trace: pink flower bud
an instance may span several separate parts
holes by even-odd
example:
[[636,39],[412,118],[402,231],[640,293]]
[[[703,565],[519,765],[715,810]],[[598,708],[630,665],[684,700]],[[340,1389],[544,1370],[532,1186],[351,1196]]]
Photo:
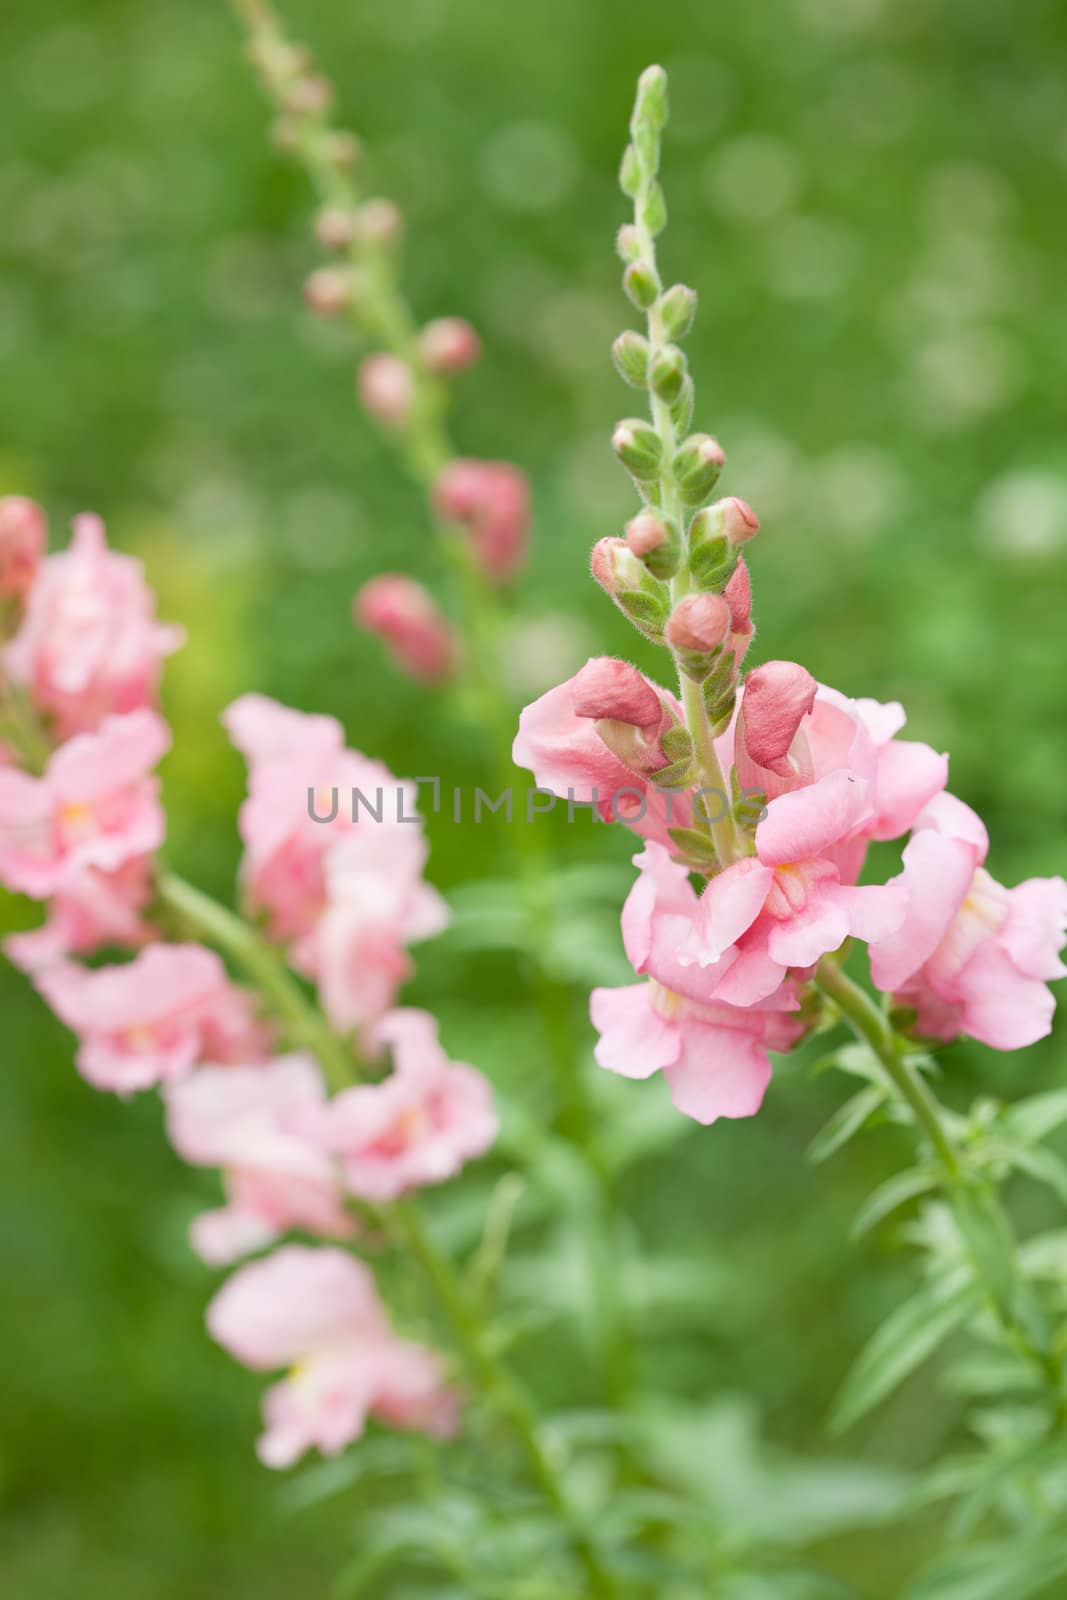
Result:
[[17,496],[0,497],[0,595],[24,595],[31,587],[46,547],[47,523],[43,510],[31,500]]
[[658,727],[663,720],[663,707],[653,687],[635,667],[618,659],[602,657],[590,659],[572,680],[573,703],[575,715],[596,720],[609,719],[640,728]]
[[353,615],[357,624],[386,641],[397,661],[412,677],[425,682],[440,682],[450,677],[455,667],[458,652],[453,630],[426,590],[413,579],[399,574],[383,573],[369,581],[357,594],[353,603]]
[[684,596],[674,608],[666,624],[665,637],[675,649],[703,653],[714,651],[722,645],[731,630],[731,609],[728,601],[718,594],[706,593]]
[[316,217],[314,229],[318,242],[328,249],[339,250],[349,247],[354,241],[356,234],[356,222],[353,212],[341,206],[327,206]]
[[293,82],[285,92],[285,104],[289,111],[300,116],[317,115],[323,113],[330,107],[333,97],[332,86],[326,78],[318,74],[307,74]]
[[661,548],[670,539],[669,530],[661,518],[653,511],[645,509],[626,524],[626,543],[633,554],[642,558]]
[[457,459],[446,466],[438,478],[433,491],[433,507],[436,515],[444,521],[459,523],[467,531],[474,556],[482,570],[494,579],[505,580],[514,575],[524,558],[529,534],[529,487],[525,475],[510,463]]
[[469,367],[477,361],[481,353],[481,342],[475,329],[464,318],[448,317],[432,321],[422,329],[418,341],[421,357],[428,370],[440,376],[446,376]]
[[759,521],[751,507],[744,500],[737,497],[727,497],[709,509],[721,512],[723,532],[735,546],[743,544],[753,538],[759,529]]
[[366,201],[356,210],[355,221],[358,238],[361,243],[382,247],[391,245],[399,239],[403,231],[403,217],[399,208],[393,201],[383,198],[375,198]]
[[627,541],[620,538],[606,537],[599,540],[593,548],[591,559],[591,568],[594,579],[613,599],[620,591],[639,589],[647,580],[647,575],[641,562],[633,552]]
[[322,137],[320,145],[321,153],[328,164],[338,171],[348,170],[355,166],[360,159],[362,148],[360,141],[350,131],[332,130]]
[[336,316],[351,307],[353,296],[352,274],[347,268],[338,266],[324,266],[311,273],[304,283],[304,300],[309,309],[322,316]]
[[366,358],[358,370],[358,390],[361,401],[369,414],[384,425],[395,428],[402,428],[410,417],[415,392],[414,377],[410,367],[398,357],[383,352]]

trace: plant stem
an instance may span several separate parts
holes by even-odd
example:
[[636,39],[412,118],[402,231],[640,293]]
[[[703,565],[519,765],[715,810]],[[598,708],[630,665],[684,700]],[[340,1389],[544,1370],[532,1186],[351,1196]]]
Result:
[[481,1323],[448,1259],[434,1246],[417,1208],[409,1201],[399,1201],[389,1209],[396,1234],[418,1262],[434,1290],[468,1368],[499,1413],[509,1421],[523,1447],[533,1478],[569,1529],[592,1596],[609,1598],[618,1592],[570,1499],[557,1469],[540,1438],[535,1409],[515,1375],[491,1350]]
[[828,955],[818,963],[815,986],[833,1001],[858,1037],[868,1045],[930,1145],[943,1175],[943,1184],[965,1252],[988,1297],[989,1305],[1009,1342],[1039,1369],[1046,1384],[1056,1396],[1061,1392],[1061,1360],[1051,1347],[1041,1311],[1019,1271],[1017,1238],[995,1187],[968,1172],[943,1120],[941,1106],[898,1047],[898,1039],[888,1019],[865,991],[844,973],[837,961]]
[[[722,800],[717,820],[709,820],[711,835],[721,866],[726,867],[746,853],[730,806],[730,792],[719,760],[700,684],[693,681],[678,667],[680,693],[693,746],[700,786]],[[680,443],[669,403],[650,389],[651,416],[662,446],[662,465],[659,481],[660,504],[667,520],[684,533],[686,509],[670,467]],[[645,168],[634,206],[635,225],[641,248],[641,257],[658,278],[655,238],[644,220],[648,197],[657,177],[654,170]],[[668,343],[659,296],[647,311],[647,325],[650,371],[658,353]],[[691,575],[685,562],[670,586],[672,608],[691,587]]]
[[308,1050],[319,1062],[334,1092],[349,1086],[360,1076],[354,1052],[335,1034],[316,1005],[308,999],[280,955],[246,921],[172,871],[161,868],[156,877],[157,898],[191,934],[208,942],[240,966],[284,1025],[291,1042]]
[[[566,1522],[593,1595],[608,1597],[616,1592],[573,1508],[555,1468],[539,1437],[535,1410],[514,1374],[490,1349],[476,1307],[469,1302],[462,1282],[445,1255],[433,1243],[414,1200],[406,1200],[370,1209],[419,1262],[446,1316],[466,1364],[496,1410],[511,1424],[521,1443],[534,1479]],[[157,898],[184,926],[238,963],[285,1027],[290,1040],[315,1054],[336,1091],[359,1080],[359,1066],[353,1051],[334,1032],[314,1001],[305,995],[280,956],[243,919],[170,870],[160,870],[156,879]]]
[[956,1184],[962,1177],[959,1157],[941,1121],[939,1105],[921,1078],[900,1054],[895,1035],[888,1019],[863,989],[849,978],[834,958],[826,957],[819,963],[815,980],[817,987],[835,1003],[856,1034],[870,1047],[900,1097],[909,1108],[931,1145],[949,1183]]

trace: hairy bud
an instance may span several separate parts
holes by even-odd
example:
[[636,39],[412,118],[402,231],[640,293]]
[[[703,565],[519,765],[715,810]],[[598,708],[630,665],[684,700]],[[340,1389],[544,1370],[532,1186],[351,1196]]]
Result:
[[612,354],[615,366],[623,380],[632,387],[643,389],[647,388],[649,379],[649,345],[647,339],[631,329],[618,336],[612,347]]
[[626,525],[626,542],[632,553],[642,560],[650,572],[657,578],[668,579],[676,573],[680,564],[681,543],[677,528],[653,510],[646,508]]
[[691,329],[696,313],[698,296],[694,290],[682,284],[675,284],[664,293],[660,301],[660,313],[667,336],[672,340],[683,337]]
[[660,468],[662,459],[662,443],[656,430],[647,422],[641,419],[626,419],[618,424],[612,436],[612,445],[619,459],[640,482],[655,477]]
[[717,440],[706,434],[695,434],[686,439],[674,456],[671,466],[672,474],[683,499],[691,504],[698,505],[706,498],[718,479],[725,461],[725,454]]
[[650,574],[644,562],[635,555],[624,540],[617,538],[603,538],[594,547],[591,559],[592,575],[620,609],[646,637],[661,643],[670,606],[668,586]]
[[658,397],[670,403],[676,401],[681,394],[687,374],[687,366],[685,356],[676,345],[671,344],[664,347],[657,352],[652,362],[650,374],[652,388]]
[[624,224],[618,231],[616,242],[617,253],[622,261],[627,264],[634,262],[638,259],[641,249],[640,237],[637,228],[632,224]]
[[633,261],[627,268],[623,276],[623,289],[631,301],[639,310],[648,310],[655,302],[659,294],[660,286],[656,273],[648,262],[640,258]]

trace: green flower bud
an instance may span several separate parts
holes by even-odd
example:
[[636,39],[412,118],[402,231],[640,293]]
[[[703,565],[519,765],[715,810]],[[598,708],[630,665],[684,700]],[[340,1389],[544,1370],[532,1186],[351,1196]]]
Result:
[[639,78],[633,119],[636,124],[647,124],[658,131],[664,128],[668,119],[668,81],[666,71],[660,65],[651,65],[643,71]]
[[621,462],[641,481],[649,480],[658,474],[662,461],[662,443],[656,430],[647,422],[641,419],[626,419],[617,425],[612,437],[612,445]]
[[671,417],[678,435],[685,435],[690,427],[693,416],[695,390],[691,377],[687,374],[684,378],[678,394],[671,404]]
[[647,310],[653,305],[659,294],[659,283],[655,271],[646,261],[639,259],[628,265],[623,278],[623,287],[630,300],[638,309]]
[[[675,858],[684,865],[699,871],[705,871],[717,865],[717,855],[714,845],[708,836],[694,828],[672,827],[667,830],[668,835],[676,847],[678,853]],[[659,787],[661,774],[653,774],[655,783]]]
[[664,231],[667,223],[667,211],[665,198],[662,188],[658,183],[653,183],[641,209],[641,221],[654,237]]
[[622,226],[618,232],[616,242],[617,253],[624,263],[628,264],[635,261],[639,258],[641,249],[640,238],[637,228],[631,223]]
[[672,475],[684,501],[697,506],[708,497],[718,478],[725,460],[725,454],[717,440],[706,434],[694,434],[687,439],[676,453],[671,464]]
[[649,345],[647,339],[632,330],[627,330],[616,339],[612,347],[612,355],[616,369],[625,382],[634,388],[647,389],[649,379]]
[[630,198],[635,198],[641,185],[641,166],[635,146],[631,143],[625,150],[620,170],[619,181],[623,193]]
[[665,330],[669,339],[679,339],[689,332],[695,318],[698,298],[694,290],[682,284],[676,284],[666,291],[660,301],[660,312]]
[[629,549],[625,541],[618,538],[602,538],[594,547],[591,560],[593,576],[620,609],[643,634],[658,643],[663,643],[663,630],[670,610],[670,598],[668,586],[654,578],[639,559]]
[[653,359],[649,375],[652,388],[658,397],[672,403],[681,395],[686,376],[686,359],[681,350],[675,345],[667,345],[658,351]]
[[681,560],[681,542],[677,527],[653,509],[647,507],[626,525],[626,541],[629,548],[657,579],[670,579],[678,571]]

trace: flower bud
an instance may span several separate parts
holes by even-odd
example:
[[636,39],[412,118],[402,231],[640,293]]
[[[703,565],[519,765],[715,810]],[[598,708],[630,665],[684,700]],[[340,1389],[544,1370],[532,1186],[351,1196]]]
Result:
[[659,282],[655,272],[651,265],[642,259],[636,259],[628,266],[623,277],[624,290],[631,301],[638,309],[647,310],[653,305],[659,294]]
[[481,353],[481,342],[476,331],[470,323],[460,317],[445,317],[429,322],[418,335],[418,347],[423,363],[429,371],[439,376],[447,376],[465,369],[477,361]]
[[291,115],[281,114],[273,120],[270,130],[271,141],[276,149],[283,154],[290,154],[298,148],[303,134],[303,126],[299,119]]
[[758,518],[748,503],[738,497],[727,497],[717,503],[713,510],[718,509],[722,517],[722,528],[726,536],[735,547],[744,544],[754,537],[759,528]]
[[415,396],[414,375],[406,362],[391,354],[377,353],[366,358],[360,365],[357,382],[359,396],[368,414],[388,427],[403,428],[409,420]]
[[657,236],[665,229],[667,222],[667,209],[664,193],[659,183],[653,183],[640,207],[640,219],[650,234]]
[[620,169],[619,182],[623,193],[630,198],[634,198],[638,192],[641,182],[641,168],[637,153],[632,143],[628,144],[624,153]]
[[336,171],[347,171],[356,166],[362,153],[362,145],[354,134],[341,130],[330,130],[321,137],[319,144],[320,153],[326,163]]
[[403,231],[403,215],[395,202],[385,198],[374,198],[366,201],[357,208],[355,218],[357,238],[361,244],[373,247],[384,248],[390,247],[400,239]]
[[721,589],[734,570],[738,546],[754,536],[759,524],[750,507],[737,497],[728,497],[698,512],[691,521],[689,531],[690,569],[701,587]]
[[695,391],[692,379],[687,373],[684,377],[678,394],[670,404],[671,416],[677,434],[684,436],[691,425],[693,416]]
[[638,669],[623,661],[608,657],[590,659],[572,680],[575,715],[596,720],[608,718],[640,728],[659,727],[664,715],[661,702],[653,687]]
[[637,260],[640,254],[641,247],[640,238],[637,228],[632,224],[625,224],[618,231],[616,243],[617,252],[622,261],[628,264]]
[[47,536],[47,522],[44,512],[34,501],[18,496],[0,497],[0,596],[25,595],[31,588],[46,546]]
[[639,78],[634,115],[635,123],[646,123],[658,131],[664,128],[668,119],[667,74],[661,66],[654,64],[645,69]]
[[614,341],[612,352],[615,367],[625,382],[635,388],[645,389],[648,385],[649,363],[649,345],[647,339],[632,330],[627,330]]
[[399,665],[413,677],[423,682],[438,683],[450,678],[455,668],[458,652],[454,632],[427,591],[413,579],[399,574],[381,573],[363,586],[353,601],[353,616],[358,625],[385,641]]
[[510,463],[457,458],[446,466],[437,479],[432,498],[435,514],[443,520],[461,525],[467,533],[473,555],[481,569],[492,578],[503,581],[513,576],[522,562],[528,542],[530,521],[529,486],[525,475]]
[[671,404],[680,396],[687,375],[686,360],[682,352],[676,345],[670,344],[665,346],[657,352],[652,362],[650,375],[652,388],[658,397]]
[[691,504],[700,504],[710,492],[718,478],[725,460],[725,454],[717,440],[707,434],[695,434],[686,439],[675,455],[671,464],[672,475],[684,500]]
[[329,206],[322,209],[315,219],[314,230],[317,240],[325,249],[340,250],[348,248],[354,242],[356,235],[356,225],[355,216],[352,211],[341,206]]
[[670,603],[667,585],[653,577],[641,560],[633,554],[624,540],[617,538],[602,538],[593,548],[591,563],[594,578],[635,626],[646,636],[661,643]]
[[696,652],[714,652],[723,644],[731,630],[731,607],[721,595],[712,593],[686,595],[677,604],[669,617],[665,631],[668,642],[678,650]]
[[660,313],[667,336],[671,339],[682,338],[690,329],[695,318],[698,297],[693,289],[681,284],[676,284],[666,291],[660,301]]
[[283,92],[284,105],[289,112],[298,116],[320,115],[330,108],[333,100],[333,90],[328,80],[320,74],[309,73],[294,80]]
[[665,579],[674,576],[680,564],[681,544],[677,528],[652,510],[646,508],[626,525],[626,541],[630,551],[641,560],[655,577]]
[[350,308],[353,302],[353,286],[352,273],[348,268],[339,266],[324,266],[313,271],[305,281],[303,293],[306,306],[320,316],[336,316]]
[[641,419],[627,419],[618,424],[612,436],[612,445],[621,462],[642,482],[658,474],[662,460],[662,443],[656,430],[648,423]]

